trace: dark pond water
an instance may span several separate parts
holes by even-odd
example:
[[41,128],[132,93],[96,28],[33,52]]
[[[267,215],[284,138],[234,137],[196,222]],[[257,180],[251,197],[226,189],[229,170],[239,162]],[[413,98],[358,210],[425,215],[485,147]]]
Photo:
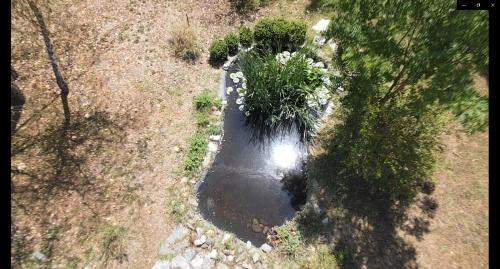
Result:
[[[254,131],[245,124],[246,117],[235,102],[237,95],[236,88],[241,86],[241,82],[236,85],[228,75],[239,70],[236,64],[229,67],[226,77],[226,87],[231,86],[235,89],[227,98],[228,105],[225,111],[223,140],[212,166],[199,186],[198,191],[199,210],[205,218],[221,229],[235,233],[238,237],[244,241],[250,240],[254,245],[259,246],[266,241],[262,232],[255,232],[276,225],[281,225],[287,220],[292,218],[297,208],[305,198],[305,182],[302,169],[307,153],[305,145],[301,142],[297,131],[293,129],[289,132],[283,132],[275,135],[269,139],[254,139]],[[255,218],[259,224],[253,224]]]

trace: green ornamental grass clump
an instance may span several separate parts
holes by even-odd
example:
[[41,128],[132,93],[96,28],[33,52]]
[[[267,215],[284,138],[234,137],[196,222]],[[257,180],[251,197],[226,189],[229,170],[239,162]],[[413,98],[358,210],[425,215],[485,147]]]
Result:
[[228,49],[228,54],[231,56],[236,55],[236,54],[238,51],[239,38],[238,37],[235,33],[229,32],[224,39],[227,45]]
[[262,19],[255,25],[254,34],[254,38],[257,48],[262,51],[275,53],[285,51],[297,51],[306,39],[306,33],[307,29],[306,24],[302,21],[279,19]]
[[228,52],[229,54],[228,46],[226,43],[226,41],[222,39],[219,39],[214,41],[211,45],[209,49],[210,56],[209,60],[211,64],[216,66],[221,64],[225,62],[227,60]]
[[239,39],[241,46],[247,48],[251,46],[253,42],[253,32],[250,28],[246,27],[242,27],[239,31]]

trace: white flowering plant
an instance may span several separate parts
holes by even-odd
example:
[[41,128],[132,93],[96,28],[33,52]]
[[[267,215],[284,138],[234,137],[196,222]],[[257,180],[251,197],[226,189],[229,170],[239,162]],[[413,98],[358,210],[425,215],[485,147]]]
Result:
[[240,57],[241,72],[230,74],[231,79],[237,78],[243,80],[242,88],[237,89],[238,94],[237,105],[253,123],[262,127],[274,129],[296,123],[304,138],[309,138],[316,130],[317,123],[323,107],[327,104],[333,89],[329,71],[323,63],[308,57],[306,53],[300,51],[292,52],[284,51],[275,55],[260,55],[252,52],[242,53]]

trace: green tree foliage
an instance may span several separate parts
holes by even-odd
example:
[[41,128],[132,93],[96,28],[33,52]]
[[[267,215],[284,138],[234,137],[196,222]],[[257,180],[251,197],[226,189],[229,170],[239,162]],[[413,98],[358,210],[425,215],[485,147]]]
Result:
[[416,187],[431,175],[434,164],[433,152],[438,148],[437,135],[442,131],[444,108],[454,113],[471,132],[484,129],[488,123],[488,101],[474,90],[471,77],[473,72],[484,72],[488,63],[488,16],[487,12],[470,12],[456,11],[454,1],[383,1],[337,0],[332,2],[337,14],[325,35],[339,42],[339,50],[335,60],[340,68],[342,78],[337,80],[349,93],[341,100],[347,112],[343,124],[337,127],[335,140],[332,144],[337,177],[362,179],[371,186],[372,192],[387,196],[393,200],[408,201],[415,195]]

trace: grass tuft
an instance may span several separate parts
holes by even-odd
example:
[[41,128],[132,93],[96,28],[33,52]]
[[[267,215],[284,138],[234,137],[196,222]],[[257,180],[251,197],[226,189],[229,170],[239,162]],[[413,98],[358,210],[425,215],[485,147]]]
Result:
[[174,55],[179,58],[186,61],[193,61],[197,59],[200,55],[200,51],[197,37],[194,31],[189,27],[176,27],[172,32],[172,38],[170,41],[172,48],[173,46]]
[[101,243],[102,258],[104,259],[104,262],[106,265],[109,260],[114,259],[120,262],[120,263],[127,259],[127,255],[125,249],[125,241],[127,234],[127,230],[125,227],[117,225],[111,225],[105,229]]

